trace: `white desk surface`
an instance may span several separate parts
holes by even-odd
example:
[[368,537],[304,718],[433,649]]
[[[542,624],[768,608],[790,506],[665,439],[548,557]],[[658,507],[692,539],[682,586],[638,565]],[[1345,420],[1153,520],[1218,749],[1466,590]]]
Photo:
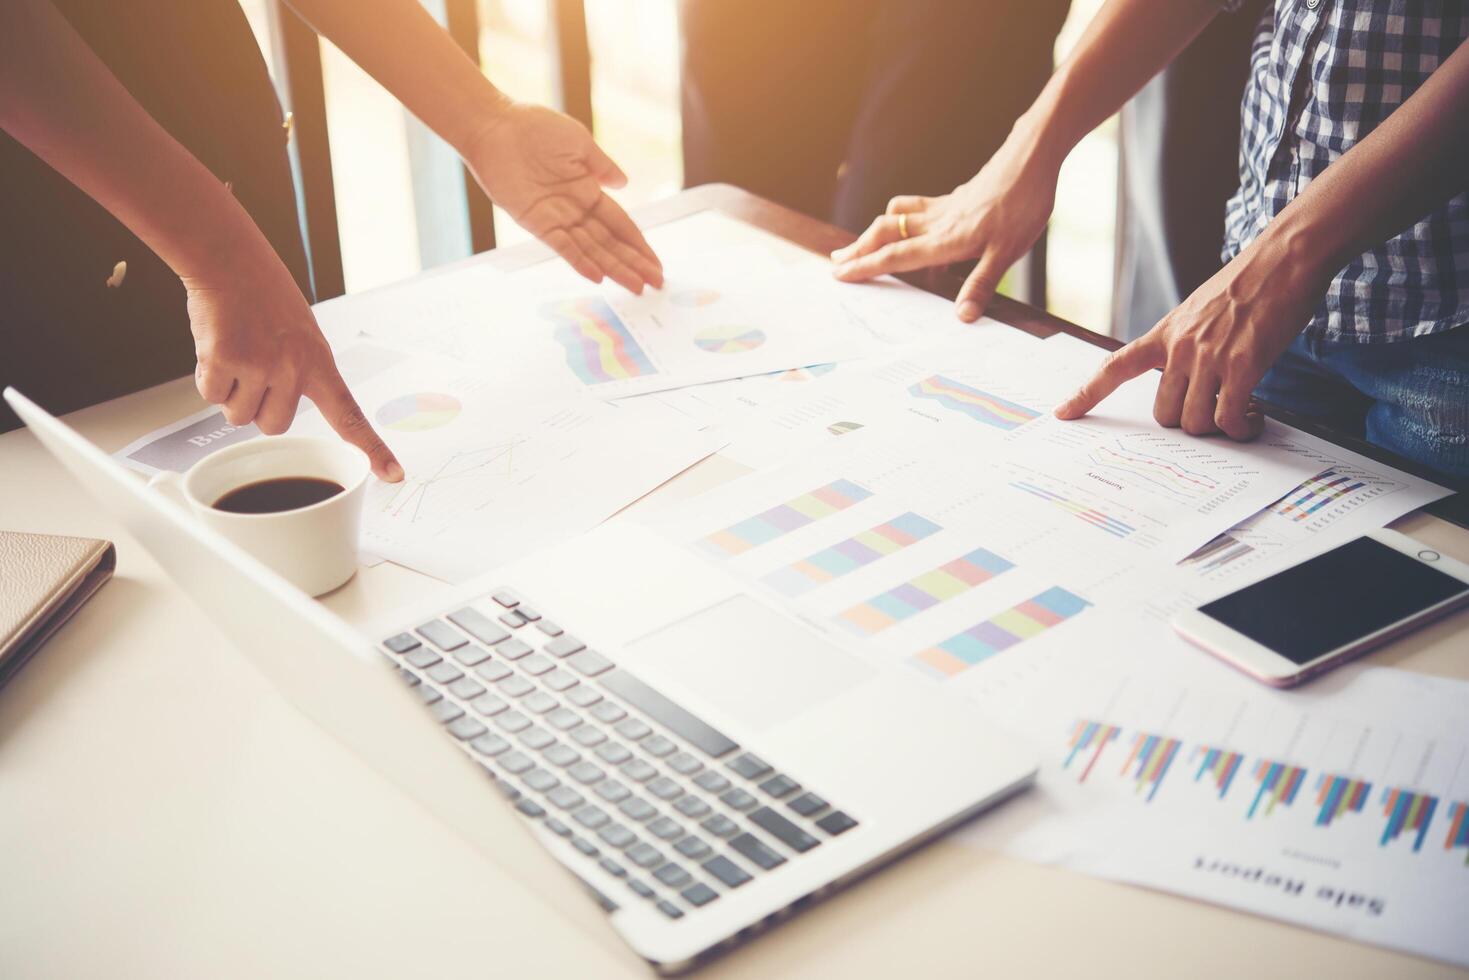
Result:
[[[277,698],[141,549],[102,513],[25,430],[0,435],[0,525],[12,529],[111,538],[118,546],[117,575],[0,694],[0,978],[451,976],[646,977],[649,970],[629,953],[577,932],[534,895],[353,759]],[[1036,866],[941,840],[713,963],[700,976],[788,977],[998,976],[1267,977],[1280,975],[1400,978],[1459,975],[1445,966],[1168,895]],[[78,413],[68,421],[108,451],[201,406],[187,378]],[[1461,613],[1372,656],[1375,662],[1446,676],[1469,677],[1464,637],[1469,613]],[[325,602],[349,621],[448,587],[387,563],[364,571]],[[1411,517],[1397,526],[1449,554],[1469,562],[1469,532],[1431,517]],[[728,478],[733,465],[716,457],[680,478],[684,485]]]

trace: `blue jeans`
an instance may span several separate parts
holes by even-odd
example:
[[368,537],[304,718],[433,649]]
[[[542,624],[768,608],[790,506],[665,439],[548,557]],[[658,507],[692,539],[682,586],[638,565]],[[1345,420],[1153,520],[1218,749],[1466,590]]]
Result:
[[1300,335],[1278,360],[1254,391],[1258,398],[1356,436],[1452,476],[1469,477],[1469,329],[1468,325],[1427,336],[1386,343],[1333,342]]

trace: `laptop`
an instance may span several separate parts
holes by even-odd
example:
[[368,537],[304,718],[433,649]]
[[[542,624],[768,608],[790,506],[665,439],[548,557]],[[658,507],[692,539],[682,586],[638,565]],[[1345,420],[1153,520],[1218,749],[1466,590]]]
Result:
[[425,606],[389,610],[365,633],[349,625],[139,481],[87,440],[10,388],[4,397],[47,449],[83,483],[290,703],[398,787],[589,932],[611,930],[661,973],[685,971],[974,815],[1032,782],[1037,764],[1030,748],[987,726],[972,707],[911,670],[874,665],[766,601],[725,572],[631,521],[618,521],[457,588]]

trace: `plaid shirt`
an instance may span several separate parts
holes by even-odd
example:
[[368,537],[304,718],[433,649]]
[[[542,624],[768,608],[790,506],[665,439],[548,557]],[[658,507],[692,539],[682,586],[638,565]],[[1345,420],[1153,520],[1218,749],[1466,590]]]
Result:
[[[1241,187],[1227,205],[1224,261],[1229,261],[1262,232],[1269,222],[1325,168],[1367,135],[1418,89],[1469,33],[1469,4],[1459,0],[1277,0],[1262,18],[1252,49],[1250,76],[1242,105]],[[1308,335],[1331,340],[1383,342],[1430,334],[1469,322],[1469,195],[1468,191],[1451,198],[1405,231],[1357,257],[1336,275],[1307,329]],[[1469,161],[1465,162],[1465,187],[1469,190]]]

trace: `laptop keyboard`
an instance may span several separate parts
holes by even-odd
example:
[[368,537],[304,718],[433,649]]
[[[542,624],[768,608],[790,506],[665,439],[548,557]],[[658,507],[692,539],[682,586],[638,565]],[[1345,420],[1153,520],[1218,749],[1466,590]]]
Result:
[[679,919],[859,825],[858,821],[611,661],[508,590],[498,590],[477,606],[467,606],[382,641],[393,664],[447,731],[490,774],[526,820],[538,821],[670,919]]

